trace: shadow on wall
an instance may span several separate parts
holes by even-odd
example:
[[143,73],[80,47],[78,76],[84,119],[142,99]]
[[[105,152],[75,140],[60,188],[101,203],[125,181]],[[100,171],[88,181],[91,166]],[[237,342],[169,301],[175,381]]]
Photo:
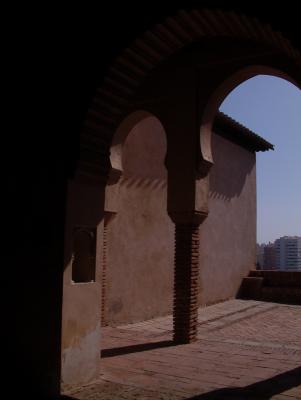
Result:
[[[242,400],[252,400],[256,399],[267,400],[278,394],[282,393],[300,385],[301,385],[301,367],[297,367],[297,368],[275,376],[269,379],[258,382],[255,383],[242,388],[228,388],[215,390],[211,392],[192,397],[188,400],[235,400],[233,399]],[[293,398],[298,398],[296,394],[292,394]]]
[[214,133],[212,136],[212,149],[214,164],[211,169],[210,174],[210,197],[214,198],[218,198],[229,202],[233,197],[239,197],[245,184],[247,177],[255,167],[256,157],[255,153],[253,153],[225,139]]

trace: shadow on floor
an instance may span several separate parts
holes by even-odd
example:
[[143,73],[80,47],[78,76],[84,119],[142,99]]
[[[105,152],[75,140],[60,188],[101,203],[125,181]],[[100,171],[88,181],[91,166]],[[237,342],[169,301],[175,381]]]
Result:
[[[260,400],[266,400],[270,399],[274,396],[288,390],[301,385],[301,366],[294,369],[265,380],[249,385],[243,388],[231,388],[219,389],[208,393],[202,394],[189,398],[189,400]],[[300,398],[296,396],[291,398]],[[301,387],[300,392],[301,394]]]
[[[268,400],[275,396],[295,387],[301,385],[301,366],[294,369],[265,380],[249,385],[243,388],[227,388],[215,390],[211,392],[194,396],[186,400]],[[56,400],[78,400],[76,398],[63,395]],[[290,394],[288,398],[297,399],[299,395]],[[300,391],[301,393],[301,386]]]
[[166,341],[162,341],[150,343],[140,344],[125,346],[116,348],[112,348],[106,349],[101,350],[101,357],[105,358],[106,357],[111,357],[121,355],[138,352],[146,351],[155,349],[160,348],[174,346],[176,345],[174,341],[170,340],[164,340]]
[[[54,395],[50,396],[45,395],[45,396],[38,395],[24,394],[24,396],[18,397],[14,397],[14,399],[19,400],[28,400],[26,399],[35,400],[78,400],[80,399],[71,396],[60,394],[62,395],[52,396]],[[9,398],[11,398],[10,396]]]

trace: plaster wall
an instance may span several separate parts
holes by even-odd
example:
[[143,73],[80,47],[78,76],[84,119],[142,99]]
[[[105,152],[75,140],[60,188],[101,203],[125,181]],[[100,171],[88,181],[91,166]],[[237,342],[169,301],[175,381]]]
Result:
[[[102,253],[103,219],[104,187],[100,185],[93,185],[80,182],[73,182],[69,184],[65,232],[65,263],[63,293],[62,342],[62,370],[61,375],[62,389],[66,389],[70,386],[83,384],[96,379],[99,373],[100,345],[100,306],[101,290],[100,273]],[[72,282],[72,232],[75,227],[87,227],[96,229],[96,265],[95,281],[76,283]]]
[[166,141],[164,129],[158,120],[151,116],[139,122],[129,133],[123,147],[122,157],[123,173],[119,185],[119,197],[118,211],[107,227],[107,243],[106,271],[107,278],[105,312],[109,325],[142,320],[170,313],[172,308],[173,278],[174,226],[167,213],[167,173],[164,163],[166,152]]
[[256,154],[249,151],[213,133],[212,144],[214,164],[210,172],[209,216],[200,227],[200,284],[201,288],[199,299],[200,305],[209,304],[224,300],[235,296],[243,279],[254,266],[256,261]]
[[[112,325],[148,319],[156,316],[165,315],[172,312],[174,263],[174,225],[167,214],[167,172],[164,166],[166,147],[165,133],[159,121],[153,117],[149,117],[136,125],[129,134],[123,148],[123,175],[120,181],[118,197],[119,198],[118,211],[107,227],[106,288],[106,302],[105,307],[108,325]],[[200,304],[210,304],[235,296],[243,279],[254,265],[256,254],[256,158],[255,154],[213,133],[212,143],[214,162],[210,175],[209,216],[200,227]]]

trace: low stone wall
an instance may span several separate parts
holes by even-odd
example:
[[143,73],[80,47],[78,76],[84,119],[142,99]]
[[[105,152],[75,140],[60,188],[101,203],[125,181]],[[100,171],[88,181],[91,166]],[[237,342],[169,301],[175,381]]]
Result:
[[244,278],[239,291],[237,297],[241,299],[250,299],[264,301],[268,301],[291,304],[301,305],[301,271],[271,271],[251,271],[248,277]]

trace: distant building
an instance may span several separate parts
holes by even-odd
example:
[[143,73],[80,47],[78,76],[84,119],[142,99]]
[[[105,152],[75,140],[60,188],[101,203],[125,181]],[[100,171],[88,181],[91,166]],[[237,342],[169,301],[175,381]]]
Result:
[[273,269],[277,269],[276,252],[276,250],[274,246],[274,243],[270,243],[264,247],[264,253],[263,257],[264,261],[263,265],[263,269],[267,269],[269,270]]
[[256,254],[257,260],[256,265],[258,270],[259,270],[263,269],[264,265],[264,249],[266,245],[266,244],[262,243],[264,244],[257,244],[256,247]]
[[301,270],[301,237],[295,236],[285,236],[280,238],[275,241],[276,262],[277,267],[282,270]]

